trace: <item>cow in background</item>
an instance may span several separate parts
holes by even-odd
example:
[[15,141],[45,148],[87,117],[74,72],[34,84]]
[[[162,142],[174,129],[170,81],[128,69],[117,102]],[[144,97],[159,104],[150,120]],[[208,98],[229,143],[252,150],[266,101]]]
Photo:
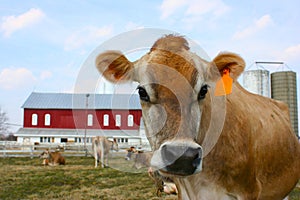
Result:
[[48,149],[46,150],[45,151],[41,153],[39,157],[42,159],[43,159],[43,163],[41,163],[45,166],[48,165],[50,166],[65,165],[65,158],[60,154],[62,153],[55,151],[57,152],[50,152]]
[[135,153],[137,153],[137,151],[135,147],[133,146],[129,147],[131,148],[126,149],[127,153],[126,158],[125,156],[125,160],[131,160],[131,156]]
[[178,192],[176,186],[170,178],[168,178],[161,176],[157,170],[155,172],[150,166],[150,162],[153,155],[153,153],[151,152],[141,152],[139,150],[135,157],[133,167],[137,169],[140,169],[144,167],[148,168],[148,174],[150,178],[154,181],[156,188],[156,194],[157,196],[161,196],[161,193],[164,192],[167,194],[177,194]]
[[139,153],[135,154],[134,163],[133,167],[137,169],[141,169],[141,168],[145,167],[149,168],[150,166],[151,159],[153,155],[153,152],[137,152]]
[[165,177],[161,175],[160,174],[158,170],[153,171],[153,170],[150,166],[148,169],[148,173],[149,177],[153,180],[155,184],[157,189],[156,190],[156,194],[157,196],[161,196],[162,191],[163,192],[167,194],[175,194],[175,196],[178,192],[177,188],[174,182],[173,182],[171,178]]
[[98,167],[98,162],[101,161],[101,164],[102,168],[108,166],[108,157],[110,150],[113,150],[118,151],[118,144],[115,138],[113,141],[108,140],[106,137],[102,136],[97,136],[92,139],[92,147],[94,155],[95,161],[95,168]]

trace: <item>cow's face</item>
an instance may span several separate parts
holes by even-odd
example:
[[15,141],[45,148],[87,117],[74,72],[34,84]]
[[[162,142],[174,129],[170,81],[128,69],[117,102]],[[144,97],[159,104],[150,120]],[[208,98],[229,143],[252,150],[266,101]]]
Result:
[[39,157],[42,159],[49,159],[50,155],[50,154],[49,150],[46,150],[40,154]]
[[183,176],[190,175],[201,171],[202,150],[201,143],[200,134],[202,127],[200,124],[204,115],[210,115],[210,110],[206,109],[211,103],[210,94],[214,94],[210,90],[214,88],[216,80],[220,77],[220,72],[225,68],[231,68],[236,71],[237,66],[244,65],[243,61],[239,56],[230,53],[220,55],[210,63],[203,60],[196,55],[190,52],[187,42],[183,37],[168,36],[157,41],[152,48],[150,52],[137,61],[133,62],[128,61],[126,57],[119,52],[115,51],[109,51],[99,55],[96,61],[97,68],[107,79],[113,82],[128,81],[135,81],[139,82],[138,91],[140,98],[147,137],[151,145],[154,152],[151,163],[154,168],[158,168],[162,173]]

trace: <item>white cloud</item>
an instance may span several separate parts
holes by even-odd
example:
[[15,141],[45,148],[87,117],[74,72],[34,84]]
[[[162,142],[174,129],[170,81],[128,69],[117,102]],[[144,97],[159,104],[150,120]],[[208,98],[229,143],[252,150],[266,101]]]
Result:
[[40,79],[43,80],[47,79],[51,77],[52,77],[52,72],[45,70],[47,71],[42,71],[40,75]]
[[177,9],[183,6],[186,6],[187,3],[186,0],[180,0],[176,1],[172,0],[164,0],[161,5],[160,7],[161,13],[162,11],[161,18],[161,19],[165,19],[172,15]]
[[112,34],[113,29],[112,26],[106,26],[99,28],[100,27],[91,26],[87,26],[89,27],[85,27],[78,31],[72,34],[66,39],[64,47],[65,50],[72,50],[80,48],[85,45],[91,44],[103,37],[107,36],[111,34]]
[[300,44],[295,44],[297,45],[291,46],[285,49],[278,55],[279,59],[283,60],[283,61],[288,63],[289,64],[296,64],[300,62],[300,57],[299,59],[300,51]]
[[[179,8],[180,9],[181,9],[184,20],[185,21],[198,21],[194,19],[196,19],[201,20],[203,15],[208,14],[212,14],[213,17],[217,17],[222,15],[231,9],[230,8],[230,7],[225,4],[222,0],[188,0],[190,1],[182,0],[177,1],[171,0],[164,0],[161,5],[160,7],[161,13],[161,19],[165,19],[172,16],[176,14],[180,14]],[[189,20],[189,18],[194,18],[193,20]]]
[[209,13],[211,13],[215,16],[219,16],[225,13],[229,10],[229,6],[226,5],[223,1],[219,0],[203,0],[199,1],[191,1],[191,2],[188,6],[188,8],[186,12],[187,15],[195,15],[193,16],[201,15]]
[[28,11],[22,14],[15,16],[16,15],[7,16],[3,17],[0,25],[0,29],[3,33],[5,37],[10,37],[11,35],[12,34],[17,31],[31,26],[41,21],[45,16],[45,15],[42,10],[34,8],[33,8]]
[[22,88],[26,86],[32,85],[37,81],[31,71],[25,68],[6,68],[1,71],[0,72],[0,88],[7,90]]
[[239,31],[234,34],[233,39],[240,40],[238,39],[243,39],[253,35],[269,26],[273,24],[273,21],[270,15],[265,15],[263,16],[254,22],[254,23],[243,30]]
[[299,58],[300,52],[300,44],[297,45],[289,47],[285,50],[285,53],[291,57],[295,57]]

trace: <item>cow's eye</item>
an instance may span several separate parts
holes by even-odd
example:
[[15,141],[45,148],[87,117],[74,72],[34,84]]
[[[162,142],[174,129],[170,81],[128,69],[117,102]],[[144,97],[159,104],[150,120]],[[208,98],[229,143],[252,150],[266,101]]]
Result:
[[204,99],[208,91],[208,85],[203,85],[201,88],[201,89],[198,95],[198,100],[200,100]]
[[141,100],[148,102],[150,101],[150,99],[145,89],[146,88],[144,88],[140,86],[136,89],[138,89],[138,92]]

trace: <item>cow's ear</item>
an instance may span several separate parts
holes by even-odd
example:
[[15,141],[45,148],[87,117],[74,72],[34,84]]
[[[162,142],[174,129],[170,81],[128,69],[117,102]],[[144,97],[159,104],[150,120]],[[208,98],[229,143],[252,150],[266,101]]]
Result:
[[211,65],[210,67],[215,69],[211,69],[212,75],[215,73],[212,71],[218,71],[221,76],[223,74],[225,70],[229,70],[229,75],[235,82],[244,70],[245,66],[245,61],[238,55],[234,53],[226,52],[222,52],[214,58],[212,62],[210,63]]
[[119,82],[125,82],[130,81],[132,80],[133,72],[133,63],[128,60],[121,52],[117,51],[107,51],[97,56],[96,61],[96,66],[100,73],[108,80],[114,83]]
[[245,66],[245,62],[244,61],[239,55],[232,53],[227,52],[223,52],[213,59],[213,61],[209,63],[208,71],[207,76],[208,74],[208,80],[211,81],[216,82],[214,94],[216,96],[222,96],[232,94],[233,82],[237,80],[240,75],[244,70]]

